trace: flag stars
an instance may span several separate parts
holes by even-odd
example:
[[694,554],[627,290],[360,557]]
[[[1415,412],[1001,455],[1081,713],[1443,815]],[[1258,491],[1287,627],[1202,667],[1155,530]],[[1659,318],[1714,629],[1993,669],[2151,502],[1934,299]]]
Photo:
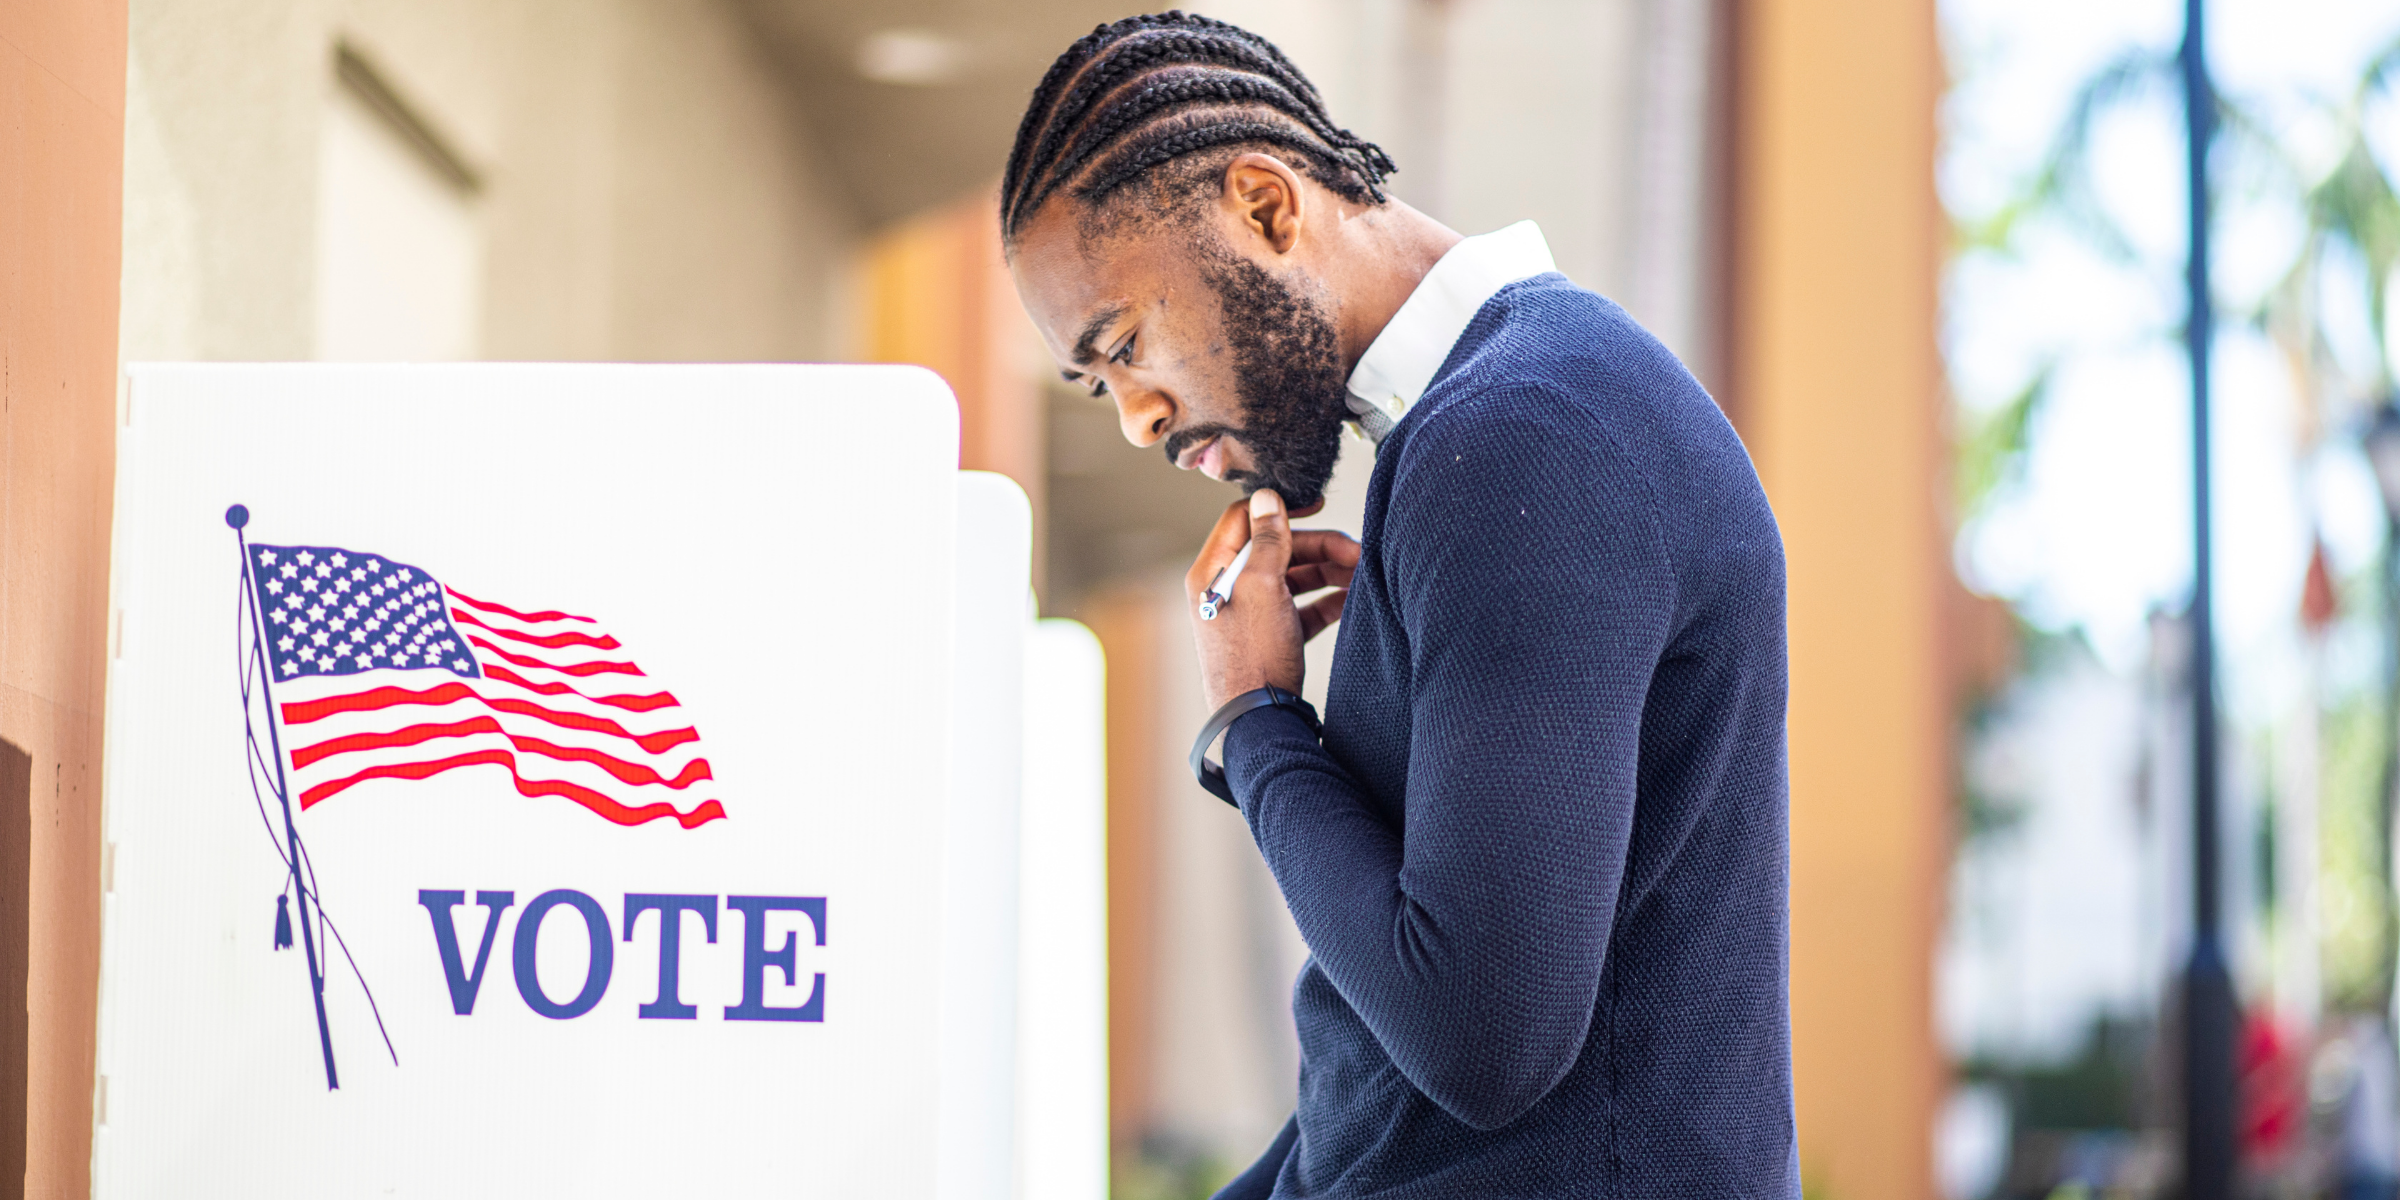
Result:
[[402,564],[334,547],[250,547],[258,553],[252,580],[262,619],[272,624],[263,643],[277,678],[342,675],[379,669],[446,670],[471,678],[480,674],[469,642],[454,625],[440,580]]

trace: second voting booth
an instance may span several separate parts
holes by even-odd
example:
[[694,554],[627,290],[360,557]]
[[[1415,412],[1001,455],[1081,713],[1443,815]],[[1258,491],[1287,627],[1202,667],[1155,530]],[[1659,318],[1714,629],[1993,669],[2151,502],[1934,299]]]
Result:
[[1027,502],[1005,478],[957,471],[957,407],[937,376],[907,367],[559,365],[134,367],[122,416],[108,731],[102,990],[94,1149],[96,1195],[1099,1197],[1105,1184],[1098,648],[1080,627],[1031,619]]

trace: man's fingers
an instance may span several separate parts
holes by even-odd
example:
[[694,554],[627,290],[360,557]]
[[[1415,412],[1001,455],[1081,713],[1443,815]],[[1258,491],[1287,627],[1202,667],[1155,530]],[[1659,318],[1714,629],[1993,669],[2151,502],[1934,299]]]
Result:
[[1286,576],[1287,586],[1296,597],[1326,587],[1348,587],[1361,556],[1361,548],[1356,541],[1341,531],[1312,529],[1292,531],[1291,567]]
[[1250,536],[1251,523],[1248,501],[1234,501],[1220,516],[1187,574],[1186,583],[1187,594],[1195,598],[1214,580],[1218,572],[1231,563]]
[[1295,597],[1327,587],[1348,587],[1353,577],[1356,568],[1328,562],[1304,562],[1291,568],[1286,575],[1287,585]]
[[1311,640],[1326,628],[1340,619],[1348,593],[1346,589],[1337,591],[1299,608],[1303,642]]
[[1309,529],[1293,531],[1292,562],[1296,564],[1315,562],[1331,562],[1346,568],[1356,566],[1361,558],[1361,548],[1358,542],[1342,531],[1325,529]]

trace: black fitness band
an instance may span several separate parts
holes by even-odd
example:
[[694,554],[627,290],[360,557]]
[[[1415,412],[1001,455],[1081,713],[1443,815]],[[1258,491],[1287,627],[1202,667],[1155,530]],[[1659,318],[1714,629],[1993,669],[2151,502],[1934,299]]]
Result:
[[1238,808],[1222,766],[1207,759],[1207,751],[1238,718],[1258,708],[1277,707],[1294,712],[1306,722],[1314,736],[1322,737],[1322,727],[1314,708],[1300,696],[1275,686],[1269,685],[1242,693],[1221,706],[1203,727],[1190,752],[1189,763],[1200,785],[1212,794]]

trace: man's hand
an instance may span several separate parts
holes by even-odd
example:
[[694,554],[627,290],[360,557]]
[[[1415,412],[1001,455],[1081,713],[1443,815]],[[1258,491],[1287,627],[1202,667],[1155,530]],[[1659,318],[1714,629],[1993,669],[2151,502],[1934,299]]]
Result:
[[[1360,558],[1360,546],[1345,534],[1325,530],[1292,531],[1280,495],[1263,488],[1224,512],[1186,578],[1187,601],[1194,623],[1205,701],[1212,710],[1239,694],[1269,684],[1297,693],[1304,681],[1303,645],[1340,618],[1352,574]],[[1245,542],[1255,543],[1243,572],[1226,587],[1232,599],[1212,622],[1198,619],[1197,602],[1219,571],[1233,560]],[[1328,588],[1335,590],[1303,607],[1295,607],[1293,597]]]

